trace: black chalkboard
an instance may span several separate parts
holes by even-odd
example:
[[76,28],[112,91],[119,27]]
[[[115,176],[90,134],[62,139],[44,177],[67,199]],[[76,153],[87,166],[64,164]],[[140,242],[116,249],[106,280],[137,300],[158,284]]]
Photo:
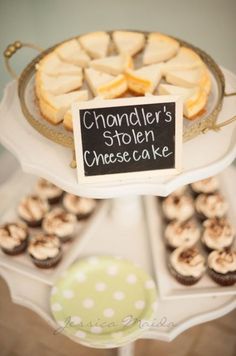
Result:
[[[181,125],[177,125],[177,118],[182,123],[182,119],[178,117],[179,109],[179,103],[175,100],[164,97],[162,102],[154,102],[162,97],[154,97],[139,98],[119,99],[108,101],[94,102],[91,108],[88,103],[83,103],[82,107],[78,107],[72,111],[76,117],[75,110],[79,111],[79,119],[74,117],[74,123],[79,121],[79,126],[78,130],[74,130],[76,135],[79,133],[79,161],[83,161],[82,177],[86,177],[111,176],[131,173],[136,174],[141,172],[173,170],[177,168],[177,160],[179,160],[177,153],[181,142],[176,142],[180,126]],[[75,145],[78,141],[75,138]],[[179,141],[183,140],[180,136]]]

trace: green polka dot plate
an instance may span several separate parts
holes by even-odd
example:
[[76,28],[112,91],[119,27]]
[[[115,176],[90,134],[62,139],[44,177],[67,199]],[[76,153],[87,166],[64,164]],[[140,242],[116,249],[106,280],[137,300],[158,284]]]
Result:
[[119,347],[140,337],[145,330],[150,327],[153,318],[156,310],[157,302],[157,290],[154,282],[146,273],[143,269],[129,261],[122,258],[103,256],[95,256],[82,259],[71,266],[60,278],[51,290],[51,309],[58,326],[54,333],[64,332],[69,336],[77,339],[80,343],[91,347],[102,348],[106,348]]

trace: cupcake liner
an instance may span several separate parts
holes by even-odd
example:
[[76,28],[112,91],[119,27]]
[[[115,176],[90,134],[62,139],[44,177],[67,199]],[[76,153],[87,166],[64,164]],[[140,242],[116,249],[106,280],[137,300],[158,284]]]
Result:
[[201,278],[203,276],[198,277],[188,276],[184,276],[180,274],[173,268],[169,262],[168,263],[168,267],[170,272],[175,279],[180,283],[184,285],[189,286],[196,284]]
[[26,249],[28,245],[28,237],[18,246],[17,246],[12,249],[7,249],[2,247],[2,250],[5,254],[13,256],[16,255],[23,253]]
[[54,205],[60,203],[62,199],[63,195],[63,194],[62,192],[60,196],[53,197],[51,198],[47,198],[47,200],[50,205]]
[[234,272],[229,272],[225,274],[222,274],[217,272],[210,268],[208,268],[208,273],[211,278],[218,284],[222,286],[231,286],[235,284],[236,282],[236,271]]
[[41,226],[43,219],[42,217],[40,220],[32,221],[28,221],[20,216],[21,220],[25,222],[28,226],[28,227],[35,228],[41,227]]
[[30,256],[34,264],[39,268],[48,269],[46,268],[51,268],[57,265],[60,261],[62,257],[62,250],[60,250],[57,256],[56,256],[52,258],[48,258],[44,260],[41,260],[37,259],[31,255]]

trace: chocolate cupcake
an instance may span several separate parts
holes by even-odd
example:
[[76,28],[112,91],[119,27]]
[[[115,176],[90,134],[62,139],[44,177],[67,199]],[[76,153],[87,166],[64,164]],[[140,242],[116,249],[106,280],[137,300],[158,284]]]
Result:
[[79,197],[75,195],[67,193],[66,193],[63,198],[63,205],[68,212],[76,215],[78,219],[85,219],[89,217],[93,212],[95,210],[97,202],[93,199],[89,198]]
[[206,248],[208,251],[215,250],[219,250],[230,247],[232,244],[234,239],[235,233],[235,231],[231,224],[227,218],[211,218],[213,219],[208,219],[203,222],[203,229],[204,227],[203,233],[201,239],[203,244]]
[[168,248],[172,250],[181,246],[185,246],[190,247],[196,244],[200,237],[200,227],[197,223],[197,221],[193,218],[190,219],[185,221],[181,221],[175,220],[169,223],[166,227],[164,233],[164,237]]
[[167,221],[174,220],[184,221],[187,220],[193,216],[194,212],[194,205],[193,200],[191,196],[187,194],[181,195],[177,195],[173,193],[163,200],[162,205],[163,212],[165,217]]
[[41,226],[42,221],[45,215],[48,211],[49,210],[49,206],[46,200],[41,199],[39,196],[34,195],[30,195],[22,199],[17,209],[19,217],[30,227],[37,227]]
[[11,223],[7,223],[1,226],[0,227],[0,246],[3,252],[9,255],[17,255],[25,251],[27,247],[28,241],[29,232],[28,231],[27,225],[21,222],[13,222]]
[[35,190],[37,195],[41,198],[46,200],[50,203],[48,204],[54,204],[59,203],[63,195],[63,190],[52,183],[42,178],[40,178],[37,183],[36,186]]
[[227,212],[228,208],[228,204],[223,196],[219,193],[214,193],[212,194],[201,194],[196,198],[195,203],[196,210],[200,219],[203,220],[211,218],[221,218],[225,216]]
[[208,259],[208,272],[211,278],[218,284],[224,286],[231,286],[235,284],[236,282],[236,252],[235,250],[233,251],[229,249],[225,249],[223,250],[213,251],[209,254]]
[[188,248],[183,246],[176,249],[171,253],[168,266],[171,273],[175,278],[178,282],[184,285],[192,285],[198,282],[201,278],[206,270],[205,261],[204,257],[201,255],[196,247],[192,247]]
[[42,226],[44,230],[47,234],[50,234],[58,236],[61,241],[61,242],[65,242],[69,240],[74,237],[76,227],[77,219],[75,215],[67,212],[64,209],[60,208],[54,208],[53,210],[46,214],[44,219],[43,220]]
[[191,185],[192,190],[195,195],[202,194],[200,193],[207,194],[211,194],[216,192],[219,188],[219,182],[218,178],[214,176],[214,177],[207,178],[193,183]]
[[28,248],[28,252],[33,262],[37,267],[42,268],[50,268],[58,264],[62,256],[62,252],[61,243],[58,237],[54,235],[48,235],[42,233],[36,236],[35,236],[30,240]]

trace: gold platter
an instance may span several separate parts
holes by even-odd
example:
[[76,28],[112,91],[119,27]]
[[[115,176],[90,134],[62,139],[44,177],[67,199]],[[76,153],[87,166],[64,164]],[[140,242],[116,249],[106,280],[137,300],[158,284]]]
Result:
[[[181,46],[185,46],[195,51],[202,59],[209,69],[215,87],[213,95],[213,105],[205,117],[200,117],[191,122],[185,119],[183,138],[186,141],[191,139],[202,133],[204,133],[209,130],[217,130],[221,127],[235,120],[236,117],[228,120],[221,124],[217,124],[217,119],[218,115],[221,110],[225,93],[225,82],[223,74],[221,70],[214,60],[206,53],[202,50],[180,39],[170,36],[178,41]],[[47,54],[55,49],[59,45],[67,41],[67,40],[56,44],[53,46],[43,51],[32,60],[21,73],[18,79],[18,94],[22,111],[24,116],[32,127],[45,137],[56,143],[72,149],[74,148],[73,134],[65,130],[62,125],[54,126],[39,118],[30,110],[26,98],[26,92],[30,82],[34,79],[35,71],[35,65]],[[20,41],[17,41],[13,44],[9,45],[4,54],[6,66],[11,75],[16,76],[10,65],[9,60],[14,53],[19,49],[23,47],[30,47],[39,50],[41,49],[34,45],[21,43]],[[143,32],[146,37],[149,33],[147,32]],[[37,103],[34,101],[35,107],[37,107]],[[234,95],[234,93],[228,95]],[[77,38],[77,36],[72,38]]]

